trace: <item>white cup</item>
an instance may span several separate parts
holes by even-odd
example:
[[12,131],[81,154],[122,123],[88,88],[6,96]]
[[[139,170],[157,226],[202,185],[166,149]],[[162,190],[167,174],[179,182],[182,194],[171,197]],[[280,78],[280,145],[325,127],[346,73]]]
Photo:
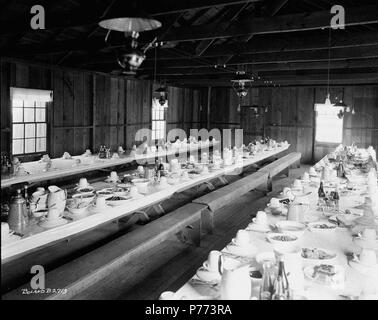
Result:
[[86,178],[80,178],[79,182],[79,186],[80,188],[84,188],[88,186],[88,182]]
[[302,184],[300,180],[298,179],[297,178],[294,182],[293,186],[297,189],[302,188]]
[[219,271],[219,259],[222,259],[222,253],[219,251],[213,250],[209,253],[207,263],[207,267],[209,271],[215,272]]
[[250,240],[249,234],[248,231],[244,230],[239,230],[236,235],[235,239],[235,243],[240,246],[247,246],[249,244]]
[[137,168],[137,172],[140,174],[144,174],[144,167],[142,166],[138,166]]
[[192,155],[190,155],[189,159],[189,163],[195,163],[195,157]]
[[258,211],[256,215],[255,222],[256,224],[263,225],[267,225],[267,216],[265,212],[263,211]]
[[161,186],[165,186],[169,183],[167,183],[167,178],[164,176],[160,178],[160,184]]
[[307,181],[311,180],[310,179],[309,173],[305,172],[304,173],[302,177],[302,180]]
[[87,155],[91,155],[91,150],[90,149],[86,149],[85,154]]
[[359,256],[359,261],[364,264],[369,265],[376,265],[377,263],[377,259],[376,252],[373,250],[365,248],[363,248]]
[[281,206],[279,199],[275,198],[271,198],[270,203],[270,207],[276,208]]
[[204,174],[208,174],[209,172],[209,170],[207,166],[205,165],[203,168],[202,173]]
[[130,196],[131,196],[133,197],[138,195],[139,193],[138,194],[138,190],[137,186],[132,185],[131,187],[130,185],[130,193],[129,191]]
[[105,197],[97,197],[96,202],[96,207],[99,208],[104,208],[106,205]]
[[118,176],[117,172],[113,171],[112,171],[110,175],[110,180],[113,181],[118,181]]
[[160,294],[159,300],[177,300],[175,293],[171,291],[164,291],[166,292],[161,293],[161,296]]
[[189,178],[188,172],[186,171],[184,171],[181,176],[181,179],[184,180],[188,180]]

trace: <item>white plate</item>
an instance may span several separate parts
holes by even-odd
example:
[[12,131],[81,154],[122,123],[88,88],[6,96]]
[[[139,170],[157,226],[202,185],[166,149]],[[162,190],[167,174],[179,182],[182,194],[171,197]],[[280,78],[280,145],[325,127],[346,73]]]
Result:
[[250,223],[247,228],[246,230],[249,231],[261,232],[266,233],[264,232],[269,232],[271,231],[271,227],[270,229],[269,225],[262,225],[254,223]]
[[316,267],[311,265],[304,268],[304,273],[305,277],[314,282],[319,284],[333,287],[337,288],[342,287],[345,282],[345,271],[343,267],[339,265],[333,265],[335,269],[336,275],[337,277],[341,277],[342,279],[343,280],[340,279],[336,281],[328,283],[322,280],[317,279],[313,277],[314,269]]
[[[337,258],[337,253],[333,251],[321,248],[305,248],[308,249],[316,249],[321,250],[328,254],[333,256],[332,258],[326,259],[318,259],[306,258],[302,256],[302,253],[301,254],[303,261],[308,262],[315,263],[320,264],[318,263],[329,264],[335,262]],[[303,252],[304,247],[303,249],[302,247],[302,252]]]
[[[309,223],[308,226],[312,232],[325,233],[329,233],[334,232],[337,228],[337,226],[335,224],[327,222],[311,222],[313,223]],[[318,228],[314,227],[317,225],[326,225],[333,228],[325,228],[327,229]]]
[[68,222],[66,219],[62,218],[57,218],[59,219],[50,220],[46,219],[38,223],[38,225],[42,227],[42,228],[49,229],[64,225],[68,223]]
[[111,200],[107,200],[108,199],[110,198],[106,198],[106,205],[107,204],[111,206],[120,206],[125,204],[131,199],[133,198],[131,196],[127,196],[125,197],[121,197],[125,199],[113,201]]

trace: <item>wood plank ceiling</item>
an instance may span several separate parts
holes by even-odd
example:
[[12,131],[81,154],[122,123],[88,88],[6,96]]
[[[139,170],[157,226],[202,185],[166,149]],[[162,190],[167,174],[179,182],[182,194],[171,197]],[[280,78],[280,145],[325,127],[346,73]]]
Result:
[[[135,77],[143,79],[153,79],[156,59],[157,78],[171,84],[187,86],[230,86],[230,80],[237,70],[244,70],[255,76],[255,85],[311,85],[326,84],[328,67],[330,7],[335,4],[344,5],[346,13],[346,30],[331,30],[331,84],[366,83],[378,83],[378,5],[376,0],[313,0],[161,0],[157,1],[137,0],[138,4],[144,11],[162,22],[163,28],[142,33],[140,38],[141,46],[156,38],[165,44],[160,48],[148,50],[146,59]],[[123,33],[111,32],[108,43],[104,42],[107,31],[99,27],[97,23],[106,10],[116,1],[120,1],[125,4],[125,12],[130,1],[115,0],[41,0],[37,2],[46,9],[46,29],[34,31],[30,27],[30,7],[35,4],[33,0],[3,0],[0,4],[0,51],[2,56],[55,65],[107,73],[117,73],[116,52],[126,44]]]

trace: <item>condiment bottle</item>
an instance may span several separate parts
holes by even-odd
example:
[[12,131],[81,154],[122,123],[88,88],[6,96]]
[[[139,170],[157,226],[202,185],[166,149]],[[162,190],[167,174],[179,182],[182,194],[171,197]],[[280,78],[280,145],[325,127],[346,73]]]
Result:
[[285,270],[284,266],[284,262],[282,260],[280,261],[279,262],[279,266],[278,275],[275,281],[274,282],[274,292],[272,296],[272,300],[289,300],[291,296],[290,293],[290,289],[289,284]]
[[259,298],[261,300],[270,300],[272,299],[272,295],[274,291],[273,282],[273,277],[274,279],[272,264],[269,260],[263,264],[263,275]]

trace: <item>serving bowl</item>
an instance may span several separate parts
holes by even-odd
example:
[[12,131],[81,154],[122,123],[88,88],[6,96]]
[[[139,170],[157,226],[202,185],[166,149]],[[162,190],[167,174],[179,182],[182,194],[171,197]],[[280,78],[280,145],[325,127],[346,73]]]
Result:
[[298,237],[290,234],[280,233],[271,233],[267,234],[267,236],[268,241],[273,245],[274,250],[281,252],[288,252],[293,251],[296,246],[298,241]]
[[77,204],[88,204],[88,205],[93,201],[95,197],[94,193],[78,193],[73,195],[72,194],[72,199],[74,199],[74,203]]
[[308,224],[309,229],[313,232],[322,233],[328,233],[333,232],[335,231],[337,227],[335,224],[328,222],[313,222]]

